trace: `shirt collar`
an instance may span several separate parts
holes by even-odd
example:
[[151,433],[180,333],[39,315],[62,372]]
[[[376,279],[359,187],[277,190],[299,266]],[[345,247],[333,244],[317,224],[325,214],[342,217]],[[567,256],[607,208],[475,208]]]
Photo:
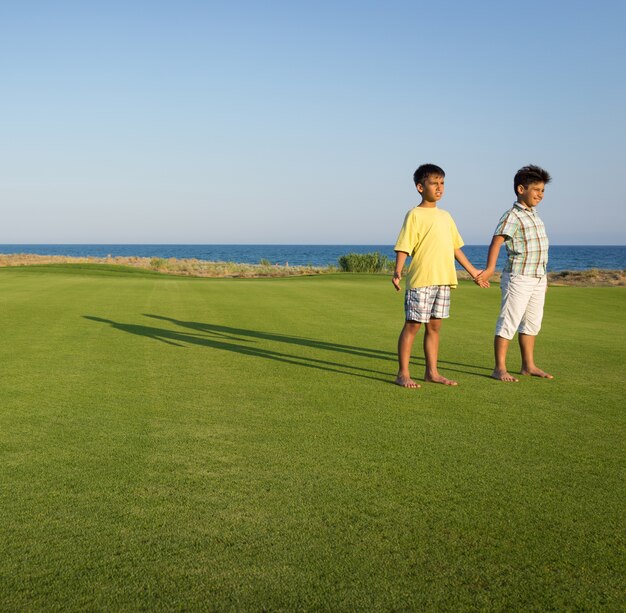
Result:
[[528,208],[523,205],[517,201],[514,204],[514,206],[526,212],[534,215],[535,214],[535,210],[530,208]]

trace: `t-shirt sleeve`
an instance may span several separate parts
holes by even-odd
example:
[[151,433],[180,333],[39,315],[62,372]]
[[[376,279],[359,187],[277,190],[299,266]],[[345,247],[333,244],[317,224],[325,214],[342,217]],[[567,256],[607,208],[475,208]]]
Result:
[[414,252],[415,246],[415,221],[414,216],[410,210],[406,216],[395,245],[394,251],[399,251],[407,253],[410,255]]
[[512,211],[507,211],[501,218],[499,222],[494,231],[494,236],[499,235],[507,236],[508,237],[512,237],[519,228],[520,224],[519,220],[516,215],[513,214]]
[[452,217],[450,217],[451,228],[453,247],[455,250],[461,248],[464,244],[463,240]]

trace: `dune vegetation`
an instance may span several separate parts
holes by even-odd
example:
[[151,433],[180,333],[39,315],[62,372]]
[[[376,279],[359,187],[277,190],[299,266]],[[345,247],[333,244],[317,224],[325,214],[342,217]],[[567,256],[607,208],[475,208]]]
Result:
[[[379,253],[368,253],[364,254],[350,253],[341,257],[336,266],[291,266],[287,264],[276,264],[263,260],[256,264],[245,264],[229,262],[214,262],[196,259],[158,258],[111,256],[105,258],[87,257],[51,256],[31,254],[0,254],[0,267],[43,266],[72,264],[76,265],[129,267],[172,275],[183,276],[217,278],[252,278],[306,276],[333,273],[338,271],[347,272],[391,274],[394,268],[394,261]],[[597,286],[626,286],[626,270],[605,270],[593,269],[581,271],[562,271],[549,273],[549,283],[553,285]],[[458,270],[458,276],[462,279],[470,279],[469,275],[463,270]],[[500,273],[495,273],[492,282],[499,283]]]

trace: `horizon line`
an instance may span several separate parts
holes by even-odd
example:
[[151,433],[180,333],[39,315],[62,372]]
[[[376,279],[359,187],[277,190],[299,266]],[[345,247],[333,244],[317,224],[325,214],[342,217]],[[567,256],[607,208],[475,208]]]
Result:
[[[0,247],[5,246],[123,246],[241,246],[283,246],[287,247],[310,246],[330,247],[335,246],[348,247],[352,246],[357,247],[369,246],[380,247],[393,247],[393,243],[314,243],[254,243],[250,242],[232,243],[231,242],[219,243],[174,242],[117,242],[113,243],[105,242],[19,242],[15,243],[0,243]],[[569,247],[626,247],[626,244],[605,243],[551,243],[550,246]],[[488,243],[465,243],[463,247],[479,247],[488,246]]]

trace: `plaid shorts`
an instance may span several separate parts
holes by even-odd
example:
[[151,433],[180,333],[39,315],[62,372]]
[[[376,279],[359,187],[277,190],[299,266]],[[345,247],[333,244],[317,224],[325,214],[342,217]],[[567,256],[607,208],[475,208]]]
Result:
[[405,296],[405,309],[406,321],[426,323],[432,318],[441,319],[449,317],[450,301],[450,285],[434,285],[424,287],[414,288],[406,291]]

